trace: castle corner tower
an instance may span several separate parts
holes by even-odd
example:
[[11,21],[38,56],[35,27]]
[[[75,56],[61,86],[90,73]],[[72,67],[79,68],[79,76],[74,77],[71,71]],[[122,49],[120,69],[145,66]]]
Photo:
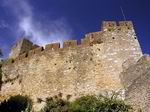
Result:
[[9,55],[9,58],[15,58],[24,53],[27,52],[32,49],[33,43],[27,39],[26,38],[22,38],[21,40],[16,43],[16,44],[12,46],[11,51]]

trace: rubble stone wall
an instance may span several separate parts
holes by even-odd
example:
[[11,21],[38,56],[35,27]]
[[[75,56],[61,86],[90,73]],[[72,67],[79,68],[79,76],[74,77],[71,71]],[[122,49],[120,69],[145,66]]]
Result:
[[95,32],[86,34],[80,45],[77,44],[77,41],[73,40],[67,41],[64,42],[64,47],[60,49],[60,44],[58,43],[46,45],[45,50],[42,46],[35,49],[25,53],[19,56],[14,60],[6,61],[2,68],[4,74],[2,79],[3,83],[0,93],[0,100],[8,99],[11,96],[20,94],[23,95],[28,95],[36,103],[38,98],[44,99],[49,96],[53,96],[62,93],[64,98],[68,96],[66,95],[71,95],[73,99],[82,95],[89,94],[98,94],[104,91],[113,91],[124,89],[120,79],[119,75],[123,70],[122,64],[129,58],[133,58],[134,60],[138,60],[142,55],[141,49],[136,36],[134,30],[133,26],[131,22],[122,22],[117,25],[116,26],[116,22],[104,22],[102,27],[102,31]]

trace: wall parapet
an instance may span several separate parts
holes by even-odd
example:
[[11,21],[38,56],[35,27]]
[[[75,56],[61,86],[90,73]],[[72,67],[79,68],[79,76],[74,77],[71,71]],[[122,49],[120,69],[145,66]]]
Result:
[[63,46],[63,48],[74,47],[78,45],[77,42],[77,40],[66,40],[68,41],[64,41]]
[[34,49],[32,49],[27,52],[21,54],[17,57],[13,59],[13,58],[5,60],[3,65],[5,66],[6,65],[12,64],[18,62],[16,61],[20,61],[26,58],[31,57],[36,54],[40,54],[41,52],[45,51],[45,52],[50,50],[51,51],[57,51],[69,48],[75,48],[75,49],[79,46],[86,46],[84,45],[88,46],[90,42],[90,41],[87,40],[89,39],[82,39],[81,44],[80,43],[79,45],[77,40],[68,40],[64,41],[63,46],[63,48],[60,47],[60,43],[53,43],[45,45],[45,47],[40,46],[36,45],[35,44]]
[[118,21],[120,22],[112,21],[103,21],[101,28],[102,31],[116,29],[117,28],[121,30],[122,29],[129,29],[129,30],[133,28],[133,24],[132,21]]
[[103,42],[102,38],[104,33],[105,33],[105,29],[107,31],[109,31],[109,29],[113,29],[117,28],[118,29],[122,28],[125,29],[129,29],[133,28],[133,24],[132,21],[118,21],[120,22],[112,21],[104,21],[102,24],[102,29],[101,31],[89,33],[85,34],[85,38],[81,39],[81,43],[79,45],[77,40],[68,40],[64,41],[63,46],[63,48],[60,47],[60,43],[53,43],[45,45],[45,47],[42,47],[35,44],[31,47],[33,48],[27,52],[24,53],[19,55],[19,56],[14,59],[11,60],[13,61],[6,61],[5,65],[6,64],[8,64],[13,63],[18,60],[21,60],[28,57],[32,57],[34,54],[38,54],[44,51],[49,51],[47,50],[53,51],[57,51],[64,49],[69,49],[73,48],[75,49],[79,46],[90,46],[94,44],[99,44],[103,43]]
[[60,49],[60,43],[51,43],[53,44],[48,44],[45,46],[45,50],[56,50]]

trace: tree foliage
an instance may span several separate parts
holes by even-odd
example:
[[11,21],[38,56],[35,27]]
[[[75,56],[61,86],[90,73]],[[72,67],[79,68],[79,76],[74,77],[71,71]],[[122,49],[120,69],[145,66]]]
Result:
[[60,99],[51,98],[46,100],[46,105],[42,111],[43,112],[133,112],[133,111],[130,105],[128,105],[122,100],[120,100],[114,95],[110,97],[108,97],[101,95],[97,96],[93,95],[88,95],[77,99],[75,101],[71,102]]
[[46,99],[46,105],[42,110],[42,112],[70,112],[68,111],[69,109],[69,101],[67,101],[55,96],[56,97],[51,97]]

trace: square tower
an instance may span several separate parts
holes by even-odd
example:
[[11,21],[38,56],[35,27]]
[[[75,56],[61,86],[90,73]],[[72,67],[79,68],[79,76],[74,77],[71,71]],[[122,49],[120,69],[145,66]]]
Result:
[[21,40],[16,43],[16,44],[12,46],[11,51],[9,55],[9,58],[15,58],[24,53],[27,52],[32,49],[33,45],[33,43],[27,39],[26,38],[22,38]]

